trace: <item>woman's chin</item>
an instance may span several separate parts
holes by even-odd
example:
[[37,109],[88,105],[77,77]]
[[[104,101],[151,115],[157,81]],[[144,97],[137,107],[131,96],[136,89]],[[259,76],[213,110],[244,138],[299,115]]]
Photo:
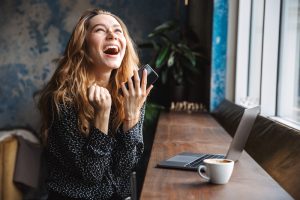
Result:
[[100,60],[93,65],[97,68],[99,68],[97,67],[103,68],[103,67],[107,69],[117,69],[121,66],[122,60],[118,59],[102,59]]
[[121,66],[121,62],[119,61],[109,61],[111,62],[106,62],[106,66],[112,69],[117,69]]
[[106,66],[112,69],[116,69],[120,67],[124,56],[122,56],[118,54],[119,55],[103,55],[101,56],[101,60],[100,62]]

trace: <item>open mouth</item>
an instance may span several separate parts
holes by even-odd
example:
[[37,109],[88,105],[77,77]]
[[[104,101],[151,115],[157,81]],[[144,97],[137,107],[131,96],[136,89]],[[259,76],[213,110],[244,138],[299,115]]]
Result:
[[111,55],[117,55],[119,52],[119,50],[117,46],[109,46],[105,47],[105,48],[103,52],[106,54]]

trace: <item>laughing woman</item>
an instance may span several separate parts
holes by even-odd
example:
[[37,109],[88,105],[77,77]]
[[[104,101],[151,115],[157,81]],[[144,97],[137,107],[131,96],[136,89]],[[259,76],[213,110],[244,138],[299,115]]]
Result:
[[[130,173],[137,163],[143,151],[143,143],[142,130],[145,108],[145,100],[153,86],[146,88],[147,79],[145,70],[140,81],[137,71],[139,60],[132,41],[124,24],[120,18],[106,11],[95,9],[85,11],[76,25],[63,55],[58,63],[58,67],[50,81],[40,93],[39,106],[43,119],[42,129],[45,137],[49,173],[47,181],[47,185],[49,192],[49,199],[123,199],[130,195]],[[128,80],[128,90],[124,84]],[[134,84],[131,78],[132,74],[134,78]],[[123,94],[118,93],[121,88]]]

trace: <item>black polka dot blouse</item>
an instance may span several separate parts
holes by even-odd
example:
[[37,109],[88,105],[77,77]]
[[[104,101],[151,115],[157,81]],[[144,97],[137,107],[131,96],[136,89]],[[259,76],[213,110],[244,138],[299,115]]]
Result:
[[[142,154],[144,146],[143,143],[142,128],[145,110],[145,105],[142,107],[139,122],[132,128],[124,133],[121,125],[118,131],[113,135],[110,127],[107,135],[95,127],[91,127],[89,136],[85,136],[80,132],[78,124],[78,115],[74,107],[67,105],[66,106],[60,105],[60,115],[55,117],[49,131],[48,138],[47,153],[48,171],[47,186],[50,193],[53,192],[60,195],[76,199],[95,199],[99,200],[106,199],[123,199],[130,196],[130,176],[132,171]],[[109,125],[111,128],[111,118]]]

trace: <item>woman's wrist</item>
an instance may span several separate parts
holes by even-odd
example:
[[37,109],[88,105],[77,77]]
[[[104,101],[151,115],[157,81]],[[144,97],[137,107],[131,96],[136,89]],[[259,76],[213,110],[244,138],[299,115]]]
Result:
[[124,118],[124,121],[134,121],[140,118],[138,117],[140,116],[135,116],[137,117],[132,117]]
[[126,132],[130,129],[134,127],[138,122],[139,120],[140,114],[138,113],[137,115],[129,116],[125,117],[123,121],[123,131]]
[[140,115],[140,112],[136,112],[138,113],[125,115],[124,121],[133,121],[139,119]]
[[110,112],[100,112],[96,114],[95,115],[94,126],[104,133],[107,134],[108,132],[108,126],[110,114]]

